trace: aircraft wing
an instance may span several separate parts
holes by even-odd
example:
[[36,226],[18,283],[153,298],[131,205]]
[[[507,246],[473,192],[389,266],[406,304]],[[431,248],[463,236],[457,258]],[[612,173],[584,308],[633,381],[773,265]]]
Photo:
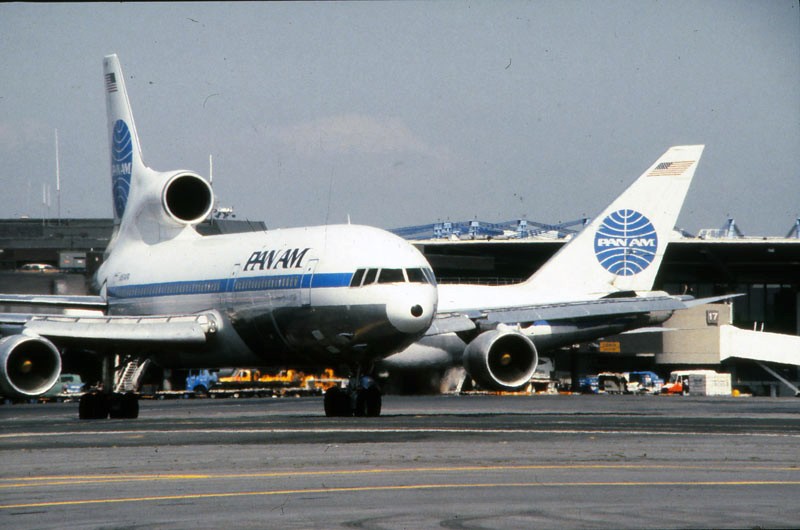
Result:
[[46,338],[57,344],[76,343],[88,348],[106,345],[134,344],[143,345],[183,344],[187,345],[204,343],[208,335],[217,332],[219,317],[213,312],[198,314],[146,316],[89,316],[0,314],[0,328],[16,328],[22,333]]
[[50,310],[57,309],[77,309],[106,310],[107,306],[107,302],[103,297],[99,296],[67,295],[38,295],[0,294],[0,305],[6,306],[11,305],[19,305],[32,306],[46,308]]
[[[477,327],[473,318],[465,314],[455,313],[445,313],[436,315],[431,325],[427,331],[426,336],[442,335],[448,333],[454,333],[473,330]],[[479,313],[473,317],[483,316]]]
[[659,311],[672,311],[688,307],[681,300],[667,296],[653,297],[609,298],[566,303],[548,304],[528,307],[493,310],[486,312],[485,321],[488,325],[526,323],[540,321],[567,320],[575,320],[587,318],[637,314]]
[[459,313],[447,313],[437,314],[433,324],[426,335],[430,336],[453,332],[469,331],[476,328],[491,329],[500,324],[511,325],[533,323],[539,321],[572,321],[602,317],[608,317],[643,314],[653,312],[670,312],[695,306],[729,299],[741,295],[737,294],[698,299],[669,296],[626,297],[622,298],[605,298],[563,303],[557,303],[472,311]]
[[[108,344],[136,344],[142,346],[160,344],[199,344],[205,342],[208,334],[216,331],[219,320],[213,313],[197,314],[179,314],[152,316],[110,316],[103,314],[107,308],[106,300],[100,296],[22,295],[0,294],[0,304],[6,308],[16,306],[33,309],[34,313],[0,313],[0,335],[22,333],[43,337],[60,344],[75,343],[90,348]],[[97,313],[87,315],[88,310]],[[80,315],[69,313],[79,311]]]

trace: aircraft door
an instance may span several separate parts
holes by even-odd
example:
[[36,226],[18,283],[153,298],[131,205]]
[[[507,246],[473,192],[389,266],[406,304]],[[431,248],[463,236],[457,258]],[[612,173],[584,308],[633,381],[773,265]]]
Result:
[[300,295],[301,301],[301,305],[305,307],[310,306],[311,302],[311,289],[314,273],[319,261],[318,259],[310,259],[306,264],[301,282],[301,291]]
[[233,310],[236,304],[237,298],[236,284],[241,270],[241,264],[237,262],[234,266],[225,288],[222,294],[223,298],[222,302],[224,307],[231,311]]

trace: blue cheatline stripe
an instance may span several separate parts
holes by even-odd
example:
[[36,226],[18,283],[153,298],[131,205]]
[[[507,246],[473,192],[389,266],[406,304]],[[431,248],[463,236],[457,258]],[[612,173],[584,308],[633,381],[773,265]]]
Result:
[[302,288],[320,288],[343,287],[349,286],[353,273],[319,273],[312,275],[295,274],[272,276],[262,276],[233,279],[215,279],[157,283],[121,286],[117,286],[109,289],[108,296],[115,298],[137,298],[205,294],[218,294],[230,292],[262,291],[273,290],[290,290]]
[[322,274],[314,274],[311,283],[311,288],[343,287],[349,286],[353,275],[353,273],[326,273]]

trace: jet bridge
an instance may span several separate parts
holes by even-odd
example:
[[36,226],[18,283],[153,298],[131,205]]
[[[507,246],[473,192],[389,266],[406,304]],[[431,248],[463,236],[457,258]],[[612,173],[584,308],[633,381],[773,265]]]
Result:
[[800,389],[790,381],[768,366],[764,362],[800,366],[800,336],[789,335],[759,331],[739,329],[731,325],[721,325],[719,334],[720,346],[720,361],[732,358],[753,360],[767,372],[787,386],[794,392],[796,396],[800,396]]
[[732,304],[719,303],[699,306],[677,312],[659,328],[651,328],[609,337],[597,342],[597,351],[587,358],[598,355],[602,356],[606,365],[613,361],[622,372],[635,362],[651,357],[653,363],[649,368],[663,373],[680,368],[706,368],[735,372],[736,385],[762,390],[767,386],[771,395],[776,395],[781,384],[790,389],[792,395],[797,395],[800,390],[800,336],[795,335],[744,329],[732,325]]

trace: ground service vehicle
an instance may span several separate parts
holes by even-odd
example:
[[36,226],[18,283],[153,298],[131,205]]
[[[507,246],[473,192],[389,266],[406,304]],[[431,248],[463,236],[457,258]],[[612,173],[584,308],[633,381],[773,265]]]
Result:
[[185,388],[187,392],[191,392],[196,396],[205,396],[210,388],[218,383],[218,376],[217,372],[206,369],[192,369],[187,376]]
[[629,374],[628,390],[633,393],[659,394],[664,384],[664,380],[652,371],[636,371]]
[[262,396],[305,395],[318,395],[333,387],[343,387],[347,379],[337,378],[330,368],[317,375],[309,375],[293,370],[283,370],[276,373],[263,373],[259,369],[243,368],[236,368],[231,372],[222,371],[216,384],[211,387],[209,391],[210,397],[239,397]]
[[579,379],[579,392],[586,394],[595,394],[599,393],[599,380],[598,376],[586,376]]
[[689,395],[689,374],[698,372],[698,370],[678,370],[670,373],[670,378],[668,382],[666,382],[662,388],[662,392],[666,394],[674,395],[678,394],[683,395]]
[[598,387],[600,392],[612,394],[622,394],[630,392],[628,389],[629,373],[617,373],[606,372],[598,374]]
[[700,370],[679,370],[671,372],[669,381],[662,387],[662,392],[669,394],[674,394],[689,395],[692,385],[692,379],[699,385],[705,386],[705,381],[710,377],[721,375],[728,375],[728,385],[730,385],[730,378],[729,374],[719,374],[712,370],[698,369]]

